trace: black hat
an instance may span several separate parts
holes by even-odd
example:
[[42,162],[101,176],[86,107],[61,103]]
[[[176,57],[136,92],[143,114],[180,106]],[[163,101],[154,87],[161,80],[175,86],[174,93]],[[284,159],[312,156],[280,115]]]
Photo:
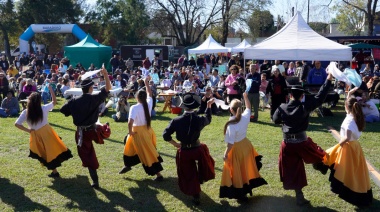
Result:
[[201,103],[201,98],[197,94],[191,93],[185,93],[184,95],[180,97],[180,100],[182,100],[177,102],[181,103],[179,105],[179,107],[186,109],[195,109],[199,107]]
[[291,93],[296,93],[294,92],[300,93],[304,93],[309,94],[309,92],[303,88],[303,87],[299,85],[294,85],[296,86],[292,86],[291,89]]
[[91,78],[87,78],[81,82],[81,86],[82,88],[86,88],[91,86],[95,84],[94,83]]

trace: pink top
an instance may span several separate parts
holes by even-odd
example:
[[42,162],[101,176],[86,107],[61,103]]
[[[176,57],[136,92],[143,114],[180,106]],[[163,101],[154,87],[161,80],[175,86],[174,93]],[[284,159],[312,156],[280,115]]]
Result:
[[266,89],[268,85],[268,81],[267,80],[263,80],[261,81],[260,90],[261,92],[266,93]]
[[226,79],[225,81],[226,91],[227,89],[227,94],[238,94],[238,91],[232,88],[235,87],[231,84],[234,82],[235,82],[238,75],[233,76],[232,74],[229,74]]

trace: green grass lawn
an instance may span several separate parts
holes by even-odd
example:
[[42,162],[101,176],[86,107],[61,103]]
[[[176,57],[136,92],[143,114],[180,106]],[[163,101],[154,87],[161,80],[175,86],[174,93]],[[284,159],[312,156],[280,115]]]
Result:
[[[15,118],[0,119],[0,211],[154,211],[306,211],[353,211],[358,209],[342,200],[330,191],[328,175],[323,175],[312,169],[311,165],[306,165],[306,169],[309,185],[304,188],[305,197],[311,201],[311,207],[296,207],[294,192],[284,190],[279,179],[278,166],[278,160],[279,148],[282,135],[280,126],[273,125],[270,121],[268,109],[259,113],[259,123],[250,123],[247,135],[256,149],[263,157],[263,166],[260,173],[269,184],[253,190],[253,197],[250,197],[248,203],[240,204],[236,200],[219,199],[219,190],[225,145],[223,141],[223,127],[229,116],[226,112],[223,116],[213,116],[212,124],[203,129],[200,140],[207,144],[215,161],[216,178],[202,185],[201,206],[194,206],[191,201],[191,197],[185,195],[178,189],[175,161],[176,148],[162,140],[162,132],[172,118],[177,115],[158,112],[151,123],[158,139],[157,148],[164,160],[162,173],[165,178],[163,182],[155,182],[151,176],[146,175],[141,165],[137,165],[129,172],[121,176],[117,173],[123,166],[123,139],[127,132],[127,123],[116,123],[110,118],[113,110],[109,112],[107,117],[101,118],[101,122],[110,122],[112,133],[110,138],[105,140],[105,145],[95,145],[100,167],[98,171],[101,189],[96,191],[90,187],[91,180],[87,170],[81,166],[81,162],[77,154],[74,138],[75,129],[71,117],[65,117],[58,111],[64,101],[59,98],[59,104],[49,115],[49,121],[75,156],[58,168],[62,178],[54,180],[46,176],[50,172],[35,160],[28,158],[29,150],[28,135],[14,127]],[[338,131],[345,115],[341,104],[333,111],[335,116],[321,118],[312,113],[308,135],[324,149],[333,146],[337,142],[327,131],[326,126],[333,126]],[[376,123],[368,125],[360,140],[366,157],[376,168],[380,168],[379,148],[380,124]],[[379,188],[372,182],[374,201],[371,207],[361,210],[374,211],[380,211],[379,194]],[[156,110],[161,112],[163,103],[159,103]]]

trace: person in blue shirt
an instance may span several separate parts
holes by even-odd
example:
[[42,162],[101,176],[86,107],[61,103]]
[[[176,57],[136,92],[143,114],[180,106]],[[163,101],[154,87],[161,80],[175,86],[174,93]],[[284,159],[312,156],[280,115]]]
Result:
[[319,61],[315,61],[315,67],[309,71],[311,72],[308,73],[307,82],[309,84],[320,84],[320,85],[324,83],[327,77],[327,74],[324,68],[322,67],[321,66],[321,62]]

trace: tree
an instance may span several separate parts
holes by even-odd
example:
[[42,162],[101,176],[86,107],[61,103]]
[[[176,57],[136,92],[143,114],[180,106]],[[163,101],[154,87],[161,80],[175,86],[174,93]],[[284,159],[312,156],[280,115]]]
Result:
[[[368,31],[367,35],[369,36],[373,36],[374,20],[376,16],[376,11],[378,0],[365,0],[361,1],[355,0],[343,0],[341,1],[348,5],[349,5],[364,13],[366,18],[368,27]],[[365,6],[363,7],[361,6],[360,2],[364,3]]]
[[103,38],[106,44],[110,44],[112,39],[116,39],[118,43],[117,46],[128,44],[134,44],[143,43],[146,38],[147,27],[149,26],[149,17],[147,14],[146,7],[143,0],[120,0],[116,1],[98,0],[95,8],[86,15],[85,22],[94,25],[102,32],[100,36]]
[[222,39],[221,44],[224,45],[227,41],[229,30],[231,23],[235,23],[237,22],[241,24],[247,24],[247,18],[248,20],[251,14],[251,11],[258,10],[262,10],[264,6],[271,4],[271,0],[222,0],[221,3],[222,28]]
[[273,15],[269,12],[271,11],[265,10],[264,10],[257,9],[253,10],[252,14],[247,23],[250,30],[254,38],[266,36],[273,30],[274,24],[274,20]]
[[165,29],[173,31],[173,35],[177,40],[177,44],[183,46],[190,46],[199,41],[204,31],[212,25],[216,23],[221,19],[216,16],[220,13],[220,9],[218,6],[220,0],[212,0],[212,2],[208,2],[199,0],[187,1],[189,0],[151,0],[150,5],[151,6],[150,10],[153,14],[159,7],[163,13],[161,17],[165,19],[162,20],[167,23],[167,27]]
[[[360,10],[355,7],[348,4],[346,4],[339,6],[335,6],[334,8],[337,12],[336,20],[339,24],[339,25],[338,29],[348,35],[356,36],[360,36],[363,30],[365,22],[365,13],[361,10]],[[365,6],[365,2],[362,0],[358,0],[356,5],[362,8],[366,7]]]
[[325,32],[325,31],[328,25],[327,23],[319,22],[310,22],[309,24],[310,28],[314,30],[316,32],[320,34],[326,33]]
[[15,15],[14,6],[14,4],[12,0],[7,0],[5,1],[0,1],[0,18],[1,16],[0,23],[0,29],[2,36],[4,40],[4,46],[6,55],[9,60],[12,60],[10,50],[10,40],[9,36],[12,32],[16,32],[17,30],[17,19]]

